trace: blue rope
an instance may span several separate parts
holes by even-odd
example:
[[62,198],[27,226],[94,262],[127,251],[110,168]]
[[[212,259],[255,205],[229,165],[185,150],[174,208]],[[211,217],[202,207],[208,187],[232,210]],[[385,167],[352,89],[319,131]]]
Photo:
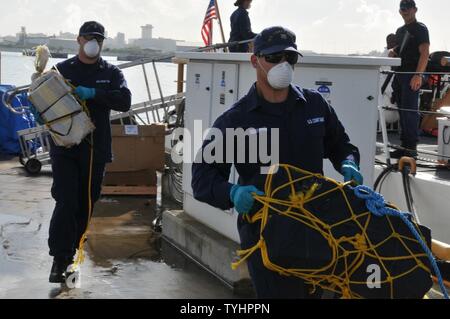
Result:
[[410,219],[412,214],[405,212],[401,212],[397,210],[387,207],[385,199],[381,194],[377,193],[367,186],[358,186],[354,188],[354,192],[357,197],[366,201],[366,205],[369,211],[374,215],[378,217],[391,216],[400,218],[408,227],[423,249],[426,253],[436,275],[438,279],[439,285],[443,293],[445,299],[449,299],[449,295],[444,284],[444,281],[432,252],[424,241],[414,225]]

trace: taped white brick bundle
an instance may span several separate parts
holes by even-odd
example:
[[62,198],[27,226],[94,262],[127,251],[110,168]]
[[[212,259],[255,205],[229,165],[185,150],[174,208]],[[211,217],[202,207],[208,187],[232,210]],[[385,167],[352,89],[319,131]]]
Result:
[[61,75],[55,71],[51,71],[44,74],[33,82],[30,88],[29,99],[49,128],[52,138],[56,145],[60,146],[69,147],[80,144],[86,136],[92,132],[95,128],[88,115],[84,112],[83,108],[72,94],[72,90]]

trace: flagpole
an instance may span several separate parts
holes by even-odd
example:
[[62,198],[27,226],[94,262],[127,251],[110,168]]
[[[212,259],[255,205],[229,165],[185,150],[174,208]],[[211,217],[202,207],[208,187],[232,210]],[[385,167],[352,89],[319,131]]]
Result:
[[[222,39],[222,43],[226,43],[223,27],[221,17],[219,8],[217,0],[214,0],[218,18],[218,22],[220,27]],[[224,48],[224,52],[228,52],[227,48]]]

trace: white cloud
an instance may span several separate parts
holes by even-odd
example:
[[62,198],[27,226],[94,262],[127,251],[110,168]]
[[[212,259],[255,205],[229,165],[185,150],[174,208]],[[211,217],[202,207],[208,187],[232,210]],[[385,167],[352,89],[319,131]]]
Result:
[[67,30],[75,30],[80,27],[80,21],[82,20],[82,16],[83,12],[81,7],[78,5],[71,3],[64,10],[66,18],[65,21],[63,28]]
[[327,21],[328,17],[324,17],[322,18],[317,20],[313,22],[313,26],[318,26],[323,24]]
[[382,25],[387,23],[396,21],[397,13],[394,17],[394,13],[391,11],[386,9],[382,9],[379,5],[372,3],[368,4],[368,2],[364,0],[360,0],[360,5],[356,11],[364,16],[364,22],[361,26],[366,30],[370,30],[378,28]]

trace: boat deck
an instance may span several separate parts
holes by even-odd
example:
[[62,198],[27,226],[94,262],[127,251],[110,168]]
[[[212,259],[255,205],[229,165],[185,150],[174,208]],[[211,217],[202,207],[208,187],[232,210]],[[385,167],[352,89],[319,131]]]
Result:
[[[444,183],[450,186],[450,166],[448,169],[444,167],[437,169],[433,168],[437,163],[428,162],[420,159],[421,158],[431,159],[432,161],[436,161],[437,157],[432,155],[424,154],[420,154],[421,150],[429,152],[437,152],[438,148],[437,143],[437,138],[428,136],[420,136],[420,141],[418,145],[419,156],[419,160],[416,162],[420,165],[417,167],[418,172],[426,174],[437,181]],[[389,133],[389,143],[396,145],[401,145],[400,139],[398,133]],[[381,148],[377,147],[376,159],[386,164],[386,157],[383,150]],[[377,140],[380,144],[383,142],[381,134],[379,134]]]

